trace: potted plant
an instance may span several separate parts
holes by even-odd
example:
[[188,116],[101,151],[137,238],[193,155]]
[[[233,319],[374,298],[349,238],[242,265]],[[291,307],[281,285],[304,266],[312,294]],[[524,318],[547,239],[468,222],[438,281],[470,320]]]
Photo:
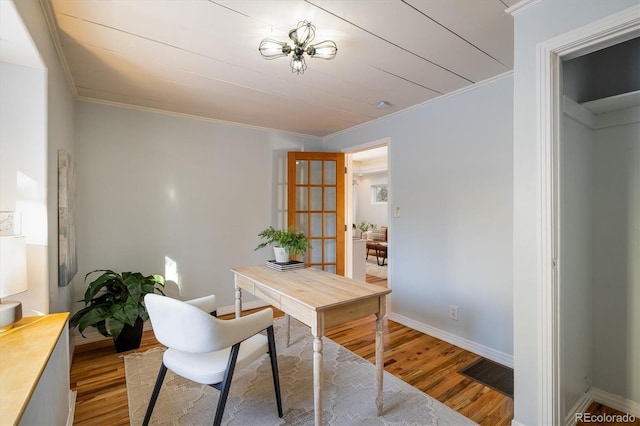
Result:
[[359,223],[358,227],[361,232],[363,239],[366,232],[377,229],[377,225],[368,222],[364,220]]
[[104,336],[113,338],[117,353],[140,347],[143,324],[149,317],[143,302],[145,294],[157,292],[164,295],[162,289],[166,283],[161,275],[151,275],[145,276],[138,272],[126,272],[118,273],[111,270],[94,270],[85,275],[85,284],[91,274],[102,273],[89,284],[85,292],[84,299],[85,307],[72,316],[69,323],[70,328],[78,327],[82,336],[85,329],[89,327],[94,327]]
[[255,250],[263,248],[269,245],[274,245],[274,251],[276,258],[276,262],[281,263],[285,263],[290,261],[290,255],[303,255],[310,245],[304,233],[297,231],[295,227],[291,226],[287,229],[277,229],[272,226],[270,226],[257,235],[264,241],[257,246]]

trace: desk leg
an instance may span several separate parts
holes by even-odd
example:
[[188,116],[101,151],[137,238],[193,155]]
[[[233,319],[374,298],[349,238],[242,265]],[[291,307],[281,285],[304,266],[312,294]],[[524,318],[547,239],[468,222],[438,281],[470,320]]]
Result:
[[376,339],[375,346],[376,368],[377,388],[376,403],[378,416],[381,416],[383,412],[383,383],[384,361],[384,337],[383,320],[385,313],[386,302],[385,297],[380,297],[380,311],[376,315]]
[[290,322],[291,318],[289,314],[285,314],[284,317],[286,334],[285,332],[285,343],[286,347],[290,347]]
[[234,283],[235,291],[235,314],[236,318],[240,318],[242,314],[242,292],[241,288],[236,284],[238,283]]
[[322,407],[323,366],[323,346],[322,337],[324,333],[324,319],[321,314],[315,319],[315,323],[312,328],[313,342],[313,371],[314,393],[314,422],[315,426],[321,426],[323,414]]

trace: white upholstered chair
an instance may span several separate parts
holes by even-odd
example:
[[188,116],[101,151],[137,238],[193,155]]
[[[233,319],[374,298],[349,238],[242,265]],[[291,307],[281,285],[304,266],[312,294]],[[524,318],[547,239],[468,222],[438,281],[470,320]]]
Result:
[[[240,369],[269,352],[270,357],[279,418],[283,416],[273,326],[273,310],[267,309],[239,318],[228,320],[221,320],[209,314],[215,307],[215,297],[211,296],[186,302],[155,294],[146,294],[145,303],[157,341],[167,346],[143,424],[148,424],[165,376],[167,369],[194,382],[209,385],[219,390],[220,394],[213,424],[220,425],[224,411],[233,375],[235,368]],[[267,335],[260,334],[262,330],[267,330]]]

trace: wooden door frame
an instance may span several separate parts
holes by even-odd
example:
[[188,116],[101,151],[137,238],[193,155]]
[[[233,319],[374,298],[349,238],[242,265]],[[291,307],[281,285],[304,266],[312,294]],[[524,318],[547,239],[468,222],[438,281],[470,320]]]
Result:
[[[345,229],[346,218],[345,213],[346,209],[345,204],[344,187],[346,184],[346,173],[344,173],[346,155],[342,152],[319,151],[315,152],[292,151],[287,154],[287,179],[288,183],[287,192],[287,202],[296,198],[296,167],[291,167],[291,162],[294,157],[298,155],[305,156],[307,161],[319,160],[326,161],[325,155],[332,155],[342,154],[337,158],[336,169],[336,183],[338,184],[341,175],[343,180],[343,195],[342,199],[336,195],[336,273],[344,276],[346,268],[345,244],[347,236]],[[296,222],[296,211],[295,206],[287,205],[287,217],[288,227]],[[345,240],[340,244],[340,232]],[[342,266],[338,259],[342,259]]]

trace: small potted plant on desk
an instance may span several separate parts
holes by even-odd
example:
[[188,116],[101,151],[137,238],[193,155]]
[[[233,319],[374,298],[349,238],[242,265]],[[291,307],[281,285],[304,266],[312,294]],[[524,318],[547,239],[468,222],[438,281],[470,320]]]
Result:
[[270,226],[257,235],[264,241],[257,246],[255,250],[263,248],[269,245],[274,245],[274,251],[277,263],[286,263],[290,261],[290,255],[303,255],[310,246],[305,234],[297,231],[295,227],[291,226],[287,229],[277,229],[272,226]]
[[89,327],[95,327],[104,337],[113,337],[117,353],[141,347],[140,346],[143,324],[148,318],[148,314],[143,302],[145,294],[157,292],[164,295],[162,289],[165,284],[164,278],[159,275],[144,276],[140,273],[125,272],[119,273],[109,270],[95,270],[85,275],[85,284],[90,275],[97,273],[102,273],[90,283],[85,292],[84,299],[85,307],[72,316],[69,323],[70,328],[78,327],[82,336],[85,329]]

